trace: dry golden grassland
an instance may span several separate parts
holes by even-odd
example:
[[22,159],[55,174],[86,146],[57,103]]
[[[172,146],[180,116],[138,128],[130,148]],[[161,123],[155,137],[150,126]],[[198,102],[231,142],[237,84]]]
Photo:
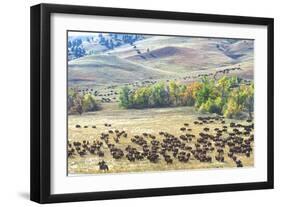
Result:
[[[153,163],[145,158],[143,160],[129,161],[126,157],[126,153],[125,148],[130,145],[140,151],[142,150],[141,146],[134,143],[130,140],[136,135],[140,135],[147,133],[154,135],[161,143],[163,140],[163,136],[159,135],[159,132],[168,132],[176,137],[188,133],[195,135],[195,138],[187,144],[194,149],[200,132],[204,132],[203,129],[207,127],[211,130],[207,133],[211,135],[215,135],[214,129],[218,128],[222,129],[223,126],[227,126],[227,132],[223,133],[222,137],[227,137],[229,133],[234,129],[229,126],[231,122],[247,125],[250,125],[246,121],[225,119],[225,124],[222,124],[221,121],[214,121],[214,123],[208,123],[200,125],[194,123],[194,121],[198,121],[198,117],[204,115],[196,113],[192,107],[159,108],[134,110],[119,109],[116,103],[106,103],[101,111],[94,112],[81,115],[68,115],[68,143],[89,141],[90,145],[95,140],[105,142],[100,139],[101,133],[108,133],[109,130],[124,130],[127,134],[127,138],[121,136],[119,143],[115,143],[114,138],[115,134],[109,134],[109,142],[113,144],[124,152],[124,156],[120,159],[114,159],[111,154],[109,149],[104,142],[100,150],[104,152],[104,157],[100,157],[96,154],[87,153],[81,157],[77,152],[73,155],[68,157],[68,174],[85,174],[108,173],[131,172],[156,171],[171,170],[179,170],[211,168],[236,168],[236,164],[227,154],[230,148],[226,145],[224,149],[224,162],[220,162],[215,159],[217,152],[217,147],[214,151],[206,153],[212,157],[212,162],[201,162],[192,155],[187,163],[180,162],[177,158],[173,157],[171,152],[167,152],[173,159],[173,164],[167,164],[161,154],[158,163]],[[254,156],[252,150],[249,157],[244,154],[236,154],[237,158],[242,161],[244,167],[250,167],[254,165]],[[108,171],[103,171],[99,169],[98,163],[104,159],[109,169]],[[190,125],[185,128],[192,131],[181,131],[180,128],[184,127],[184,122]],[[143,138],[150,144],[152,139],[148,137]],[[249,136],[240,135],[247,140]],[[254,142],[252,142],[250,147],[254,148]],[[112,125],[109,127],[104,125],[107,123]],[[80,124],[81,128],[75,126]],[[211,117],[216,115],[207,115]],[[242,131],[242,128],[236,128]],[[211,141],[213,146],[215,142]]]

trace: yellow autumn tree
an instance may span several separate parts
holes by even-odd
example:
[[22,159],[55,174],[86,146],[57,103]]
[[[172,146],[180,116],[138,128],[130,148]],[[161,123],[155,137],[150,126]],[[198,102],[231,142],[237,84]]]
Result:
[[194,106],[196,98],[196,93],[201,89],[202,85],[202,83],[198,82],[194,82],[192,83],[187,85],[187,86],[184,92],[180,94],[181,101],[183,105],[192,106]]

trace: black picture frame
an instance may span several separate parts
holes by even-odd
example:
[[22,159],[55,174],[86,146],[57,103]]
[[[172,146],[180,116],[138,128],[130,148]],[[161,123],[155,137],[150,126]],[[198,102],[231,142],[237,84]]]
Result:
[[[40,203],[46,203],[113,199],[153,196],[160,196],[217,192],[250,190],[263,189],[272,189],[274,186],[274,150],[273,144],[274,128],[274,60],[274,20],[269,18],[221,15],[188,13],[161,11],[126,9],[66,5],[46,4],[40,4],[31,7],[31,37],[30,35],[31,49],[30,59],[31,65],[31,149],[30,155],[31,159],[30,188],[30,200]],[[267,83],[267,109],[268,116],[267,125],[268,129],[267,134],[267,182],[255,182],[232,184],[227,184],[196,186],[145,189],[114,191],[77,193],[71,194],[51,194],[51,176],[51,163],[50,156],[51,142],[50,138],[51,122],[51,94],[50,47],[50,33],[51,29],[50,17],[52,13],[61,13],[91,15],[122,17],[147,18],[155,19],[174,20],[201,22],[210,22],[256,25],[262,25],[267,26],[267,61],[267,72],[268,78]]]

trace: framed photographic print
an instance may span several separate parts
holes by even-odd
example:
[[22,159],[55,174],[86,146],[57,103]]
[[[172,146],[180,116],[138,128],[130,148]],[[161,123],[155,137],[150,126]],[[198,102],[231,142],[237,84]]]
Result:
[[273,19],[269,18],[234,16],[109,8],[46,4],[31,6],[31,200],[42,203],[94,200],[201,193],[261,189],[273,189],[273,35]]

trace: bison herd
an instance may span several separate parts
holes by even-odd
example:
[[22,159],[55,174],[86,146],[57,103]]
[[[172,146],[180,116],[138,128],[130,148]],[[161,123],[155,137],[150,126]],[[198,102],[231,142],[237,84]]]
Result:
[[[90,155],[97,156],[98,160],[97,165],[101,171],[110,171],[113,167],[104,160],[109,159],[111,164],[116,160],[127,160],[131,163],[136,163],[146,161],[152,164],[161,162],[171,166],[175,163],[191,163],[195,162],[206,163],[224,163],[231,162],[238,167],[244,167],[242,160],[252,157],[254,137],[253,131],[254,129],[254,124],[251,119],[243,124],[226,121],[223,116],[208,116],[204,117],[200,117],[195,121],[191,123],[183,123],[175,134],[170,133],[166,131],[160,131],[156,134],[145,132],[141,134],[131,135],[127,131],[123,130],[114,129],[112,125],[108,123],[104,124],[105,129],[98,137],[93,140],[88,140],[68,142],[68,149],[67,154],[70,159],[77,157],[86,157]],[[83,130],[83,128],[88,128],[88,130],[96,130],[99,126],[82,126],[78,124],[74,127],[78,130]]]

